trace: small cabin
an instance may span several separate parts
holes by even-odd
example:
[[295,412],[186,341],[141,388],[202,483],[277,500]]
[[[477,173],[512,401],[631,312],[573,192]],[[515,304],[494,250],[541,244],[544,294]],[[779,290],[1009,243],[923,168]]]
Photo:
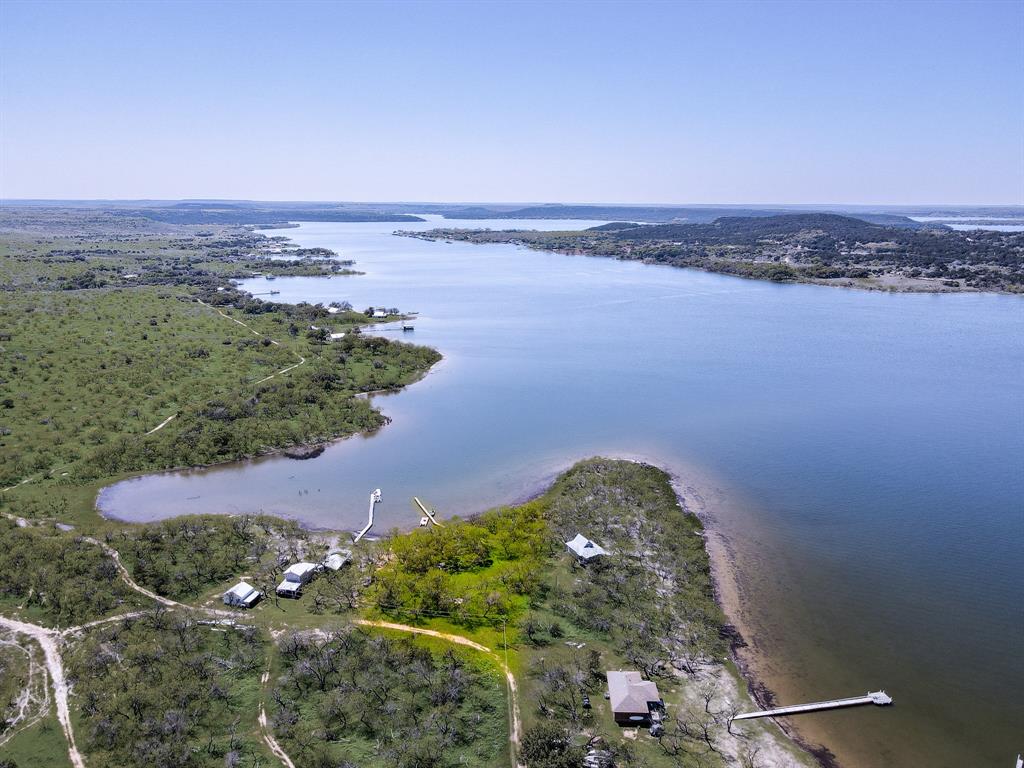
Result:
[[386,318],[390,315],[386,311],[382,310],[375,310],[372,315],[373,318]]
[[223,601],[226,605],[245,608],[251,608],[259,601],[262,596],[261,592],[242,580],[223,595]]
[[574,538],[566,542],[566,546],[569,551],[573,553],[583,562],[588,562],[594,559],[608,554],[608,551],[593,541],[578,533]]

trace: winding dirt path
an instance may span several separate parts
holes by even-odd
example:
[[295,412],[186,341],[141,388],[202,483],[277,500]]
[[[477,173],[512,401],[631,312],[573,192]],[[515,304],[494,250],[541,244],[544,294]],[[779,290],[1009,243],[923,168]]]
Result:
[[[197,303],[215,311],[223,317],[245,328],[255,335],[261,338],[266,338],[272,344],[276,346],[281,346],[279,342],[260,332],[243,322],[215,307],[199,299],[196,299]],[[306,358],[293,350],[291,352],[299,358],[299,362],[278,371],[255,382],[259,384],[284,374],[302,365],[306,362]]]
[[[265,710],[265,705],[264,701],[265,697],[261,697],[259,714],[258,718],[263,739],[272,752],[281,762],[287,768],[295,768],[295,765],[288,755],[274,737],[269,725]],[[265,687],[269,679],[270,671],[265,671],[261,679],[261,684]]]
[[92,537],[84,536],[82,540],[96,545],[102,548],[107,555],[113,560],[123,581],[132,589],[168,607],[178,607],[189,608],[191,607],[159,595],[135,582],[122,562],[119,554],[116,550],[105,543]]
[[0,635],[0,646],[12,648],[26,655],[28,676],[24,687],[14,704],[17,708],[17,713],[7,722],[7,730],[0,739],[0,746],[2,746],[23,730],[32,726],[44,717],[50,707],[49,683],[45,670],[45,664],[38,661],[33,649],[16,640],[13,632],[9,638]]
[[68,688],[59,649],[60,634],[54,630],[0,616],[0,625],[16,633],[28,635],[38,642],[43,651],[46,665],[52,685],[58,718],[67,742],[69,758],[73,768],[85,768],[84,760],[76,745],[72,726],[68,701]]
[[525,768],[518,759],[522,733],[522,727],[518,695],[518,687],[514,676],[506,662],[492,649],[463,636],[404,624],[377,620],[355,619],[354,624],[430,636],[475,649],[492,657],[504,672],[509,692],[510,704],[510,723],[509,740],[512,751],[513,763],[519,768]]

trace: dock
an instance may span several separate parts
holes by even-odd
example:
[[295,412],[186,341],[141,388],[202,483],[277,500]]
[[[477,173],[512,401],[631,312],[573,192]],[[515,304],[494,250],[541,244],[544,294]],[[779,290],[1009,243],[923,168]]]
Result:
[[366,525],[362,530],[358,532],[354,538],[354,543],[358,543],[373,525],[374,511],[375,504],[381,502],[381,491],[378,487],[370,495],[369,500],[368,521]]
[[436,520],[434,511],[429,509],[422,503],[418,497],[413,497],[413,501],[417,505],[429,522],[438,527],[443,527],[443,524]]
[[883,691],[874,691],[860,697],[855,697],[840,699],[783,707],[737,715],[733,720],[739,720],[797,714],[808,712],[871,704],[882,706],[890,705],[894,700]]

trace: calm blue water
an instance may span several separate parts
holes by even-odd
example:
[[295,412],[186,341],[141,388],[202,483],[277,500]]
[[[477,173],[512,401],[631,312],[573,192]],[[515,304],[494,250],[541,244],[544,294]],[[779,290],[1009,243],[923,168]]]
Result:
[[[733,552],[742,601],[739,619],[757,653],[751,661],[784,701],[848,696],[885,686],[897,706],[809,716],[798,723],[808,737],[825,741],[846,763],[869,766],[1008,766],[1024,744],[1024,662],[1024,584],[1019,563],[1024,531],[1024,299],[988,294],[896,294],[748,281],[689,270],[535,252],[507,246],[434,243],[390,236],[396,225],[315,223],[280,231],[305,246],[330,246],[367,274],[354,277],[277,279],[280,300],[386,305],[419,312],[415,333],[392,335],[438,348],[446,358],[427,378],[399,394],[374,399],[394,422],[375,435],[342,441],[311,462],[274,458],[213,470],[152,476],[121,483],[102,493],[100,506],[112,515],[140,521],[193,512],[263,511],[294,516],[314,525],[355,529],[364,523],[367,492],[382,487],[378,529],[417,522],[409,500],[416,494],[446,514],[467,513],[520,498],[577,458],[598,454],[642,456],[671,469],[705,496],[714,529]],[[472,222],[466,227],[576,229],[586,222]],[[269,285],[261,280],[245,284],[254,293]]]

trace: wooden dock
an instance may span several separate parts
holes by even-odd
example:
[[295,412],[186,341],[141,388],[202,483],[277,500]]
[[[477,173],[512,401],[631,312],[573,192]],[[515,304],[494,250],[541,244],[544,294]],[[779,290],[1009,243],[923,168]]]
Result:
[[354,538],[354,543],[358,543],[365,534],[369,531],[373,524],[375,504],[381,502],[381,491],[378,487],[370,495],[369,502],[368,521],[366,525],[362,530],[358,532]]
[[840,699],[783,707],[737,715],[733,720],[739,720],[797,714],[808,712],[871,704],[882,706],[890,705],[893,700],[883,691],[868,692],[865,696]]
[[422,503],[418,497],[413,497],[414,502],[432,524],[439,527],[443,527],[443,524],[436,520],[434,512],[430,510]]

